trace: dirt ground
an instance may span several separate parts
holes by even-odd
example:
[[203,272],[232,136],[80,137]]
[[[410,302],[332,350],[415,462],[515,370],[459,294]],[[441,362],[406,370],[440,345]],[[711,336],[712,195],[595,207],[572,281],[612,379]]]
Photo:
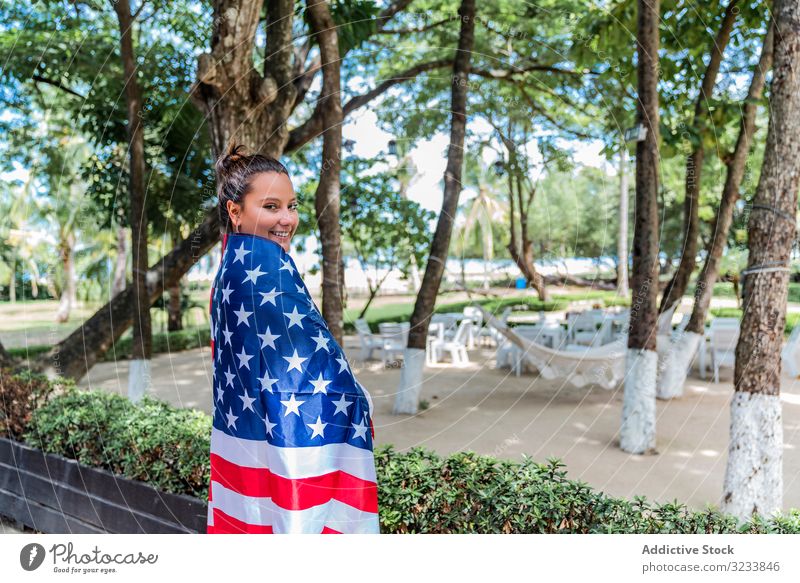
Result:
[[[729,404],[732,393],[732,369],[722,369],[719,384],[699,380],[695,374],[688,379],[684,396],[671,402],[657,402],[657,455],[634,456],[622,452],[617,445],[622,403],[622,389],[608,390],[597,387],[577,388],[529,374],[516,377],[507,370],[494,369],[495,349],[479,348],[470,352],[471,366],[459,369],[443,364],[427,368],[421,397],[429,406],[415,416],[395,416],[390,413],[400,377],[400,368],[383,368],[380,362],[357,363],[358,338],[347,336],[344,345],[353,362],[353,370],[371,394],[376,410],[374,419],[377,444],[392,443],[401,451],[414,446],[425,446],[443,454],[464,450],[518,460],[525,453],[540,462],[551,456],[564,460],[569,477],[581,480],[608,494],[630,498],[638,494],[662,502],[677,500],[699,509],[719,502],[725,469],[729,428]],[[177,406],[195,408],[212,413],[210,348],[203,348],[172,354],[157,355],[153,362],[153,393]],[[800,381],[784,376],[782,387],[784,426],[784,508],[800,508],[800,452],[797,447],[800,435]],[[97,364],[80,385],[124,394],[127,390],[127,361]]]

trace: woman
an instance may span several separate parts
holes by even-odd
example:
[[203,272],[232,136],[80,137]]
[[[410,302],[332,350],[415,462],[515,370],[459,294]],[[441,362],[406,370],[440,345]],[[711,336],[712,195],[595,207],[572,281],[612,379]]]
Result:
[[335,341],[308,291],[289,252],[291,240],[298,226],[297,200],[286,168],[278,161],[258,154],[244,155],[238,145],[217,161],[218,199],[224,229],[221,264],[211,291],[211,311],[214,411],[211,441],[211,472],[207,533],[378,533],[377,492],[373,454],[372,402],[368,393],[354,377],[340,345]]

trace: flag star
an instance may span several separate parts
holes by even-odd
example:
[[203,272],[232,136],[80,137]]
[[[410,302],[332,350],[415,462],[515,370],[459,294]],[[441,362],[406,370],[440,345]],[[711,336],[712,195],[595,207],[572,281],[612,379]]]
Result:
[[229,406],[229,411],[226,415],[227,419],[227,426],[229,427],[233,426],[235,430],[236,429],[235,424],[235,422],[238,418],[239,417],[232,414],[232,410]]
[[242,283],[244,284],[248,281],[252,281],[254,285],[257,284],[257,280],[259,276],[266,274],[268,272],[261,272],[259,264],[256,269],[250,270],[245,270],[247,276]]
[[281,261],[282,265],[279,270],[280,271],[286,270],[289,271],[291,275],[293,275],[295,271],[291,264],[292,263],[288,260],[284,261],[282,258]]
[[354,402],[347,401],[344,394],[342,394],[339,401],[333,401],[334,406],[335,404],[336,409],[334,413],[334,416],[339,413],[343,413],[347,416],[347,407]]
[[313,394],[320,392],[327,394],[327,386],[333,381],[324,380],[322,373],[320,373],[318,379],[309,382],[314,386],[314,390]]
[[302,323],[301,322],[302,318],[306,316],[306,314],[301,314],[297,311],[297,307],[296,305],[291,313],[283,313],[289,319],[288,328],[290,328],[295,325],[296,325],[303,329]]
[[301,363],[309,359],[305,357],[299,357],[296,349],[291,357],[283,357],[289,364],[287,371],[287,373],[292,370],[295,369],[302,372]]
[[248,355],[245,350],[243,345],[240,353],[236,355],[240,362],[238,368],[242,368],[243,366],[249,370],[250,370],[249,364],[249,360],[253,358],[254,355]]
[[284,415],[288,417],[289,413],[294,413],[300,416],[299,407],[306,401],[299,401],[295,400],[295,395],[292,393],[289,400],[281,400],[281,402],[286,408]]
[[265,424],[267,434],[273,437],[272,430],[277,424],[270,421],[268,415],[265,415],[264,419],[263,420]]
[[249,409],[254,412],[255,412],[251,404],[257,399],[249,397],[245,389],[244,395],[239,395],[239,397],[243,402],[243,412],[245,409]]
[[324,429],[328,423],[322,423],[319,415],[316,422],[312,424],[308,422],[306,425],[310,427],[313,432],[310,439],[312,439],[318,435],[319,436],[324,438]]
[[226,281],[225,288],[220,290],[222,291],[223,297],[221,303],[230,303],[229,297],[233,290],[233,289],[230,288],[228,283]]
[[217,384],[216,387],[217,397],[217,401],[222,401],[224,392],[221,384]]
[[241,261],[244,265],[244,256],[252,251],[244,249],[245,245],[243,240],[239,249],[234,250],[236,255],[234,262]]
[[263,377],[258,379],[261,384],[261,390],[267,390],[271,393],[274,393],[272,388],[278,381],[278,379],[273,379],[269,377],[268,371]]
[[223,331],[224,337],[225,335],[224,343],[232,346],[231,339],[231,337],[233,333],[229,330],[227,326],[227,321],[225,327]]
[[233,386],[233,379],[234,379],[236,375],[235,374],[230,372],[230,366],[228,366],[228,370],[224,373],[226,378],[226,386]]
[[[353,423],[352,426],[355,431],[355,435],[354,435],[353,439],[362,438],[366,443],[366,433],[368,426],[363,421],[358,424]],[[366,414],[365,417],[366,420]]]
[[343,356],[336,359],[340,366],[339,374],[345,371],[346,370],[350,371],[349,365],[345,357]]
[[276,306],[276,302],[275,300],[277,296],[282,294],[283,292],[275,291],[278,289],[273,287],[273,290],[269,292],[257,292],[262,296],[262,300],[260,306],[269,301],[273,306]]
[[221,309],[219,305],[218,305],[216,309],[217,311],[217,316],[216,321],[218,322],[221,318]]
[[222,347],[215,347],[216,354],[217,358],[217,361],[221,363],[221,361]]
[[238,319],[237,326],[241,324],[241,323],[245,323],[249,328],[249,323],[248,318],[254,312],[249,312],[244,309],[243,302],[240,309],[240,310],[234,312]]
[[267,327],[266,332],[262,334],[256,334],[262,340],[261,347],[262,349],[268,346],[272,348],[272,349],[276,349],[275,341],[282,336],[272,334],[269,327]]
[[226,265],[223,262],[220,273],[220,280],[222,280],[227,269]]
[[304,295],[307,295],[304,287],[302,284],[296,284],[297,292]]
[[321,349],[328,351],[328,344],[331,340],[324,335],[323,336],[322,330],[320,330],[317,337],[311,338],[317,345],[315,352]]

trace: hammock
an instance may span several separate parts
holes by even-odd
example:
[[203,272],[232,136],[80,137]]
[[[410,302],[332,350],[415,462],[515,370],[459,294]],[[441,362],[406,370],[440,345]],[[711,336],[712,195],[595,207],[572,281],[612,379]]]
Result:
[[[616,388],[624,380],[626,371],[625,366],[627,350],[627,337],[623,336],[608,344],[597,347],[577,347],[573,350],[560,350],[552,349],[519,335],[479,305],[475,305],[483,315],[487,324],[522,350],[522,359],[539,371],[540,376],[548,380],[561,378],[577,387],[582,387],[589,384],[595,384],[607,389]],[[669,337],[660,334],[656,337],[658,346],[668,346]]]

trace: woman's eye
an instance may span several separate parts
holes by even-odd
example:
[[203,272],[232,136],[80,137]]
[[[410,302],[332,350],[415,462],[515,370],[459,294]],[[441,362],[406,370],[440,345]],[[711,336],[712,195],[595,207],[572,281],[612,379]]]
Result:
[[293,203],[289,205],[289,209],[292,210],[297,210],[299,206],[297,203]]
[[276,205],[272,204],[268,204],[263,207],[264,208],[272,210],[276,208]]

